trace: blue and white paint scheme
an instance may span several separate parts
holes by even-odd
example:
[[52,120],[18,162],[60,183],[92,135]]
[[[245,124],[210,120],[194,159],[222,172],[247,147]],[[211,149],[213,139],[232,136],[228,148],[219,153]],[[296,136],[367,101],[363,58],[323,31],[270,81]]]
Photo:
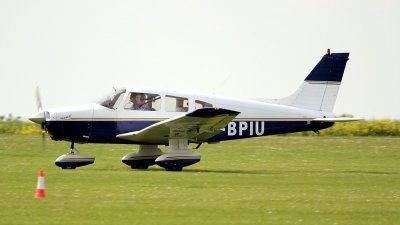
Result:
[[[188,143],[195,143],[199,146],[203,143],[213,143],[223,141],[277,134],[305,131],[317,131],[330,127],[336,122],[359,120],[352,118],[335,118],[332,112],[343,76],[349,53],[332,53],[328,51],[305,79],[298,89],[290,96],[280,99],[261,99],[255,100],[234,98],[157,88],[139,87],[128,87],[116,90],[96,103],[71,107],[48,109],[41,111],[30,117],[31,121],[41,124],[49,133],[53,140],[71,141],[71,150],[73,154],[74,143],[121,143],[139,144],[139,152],[131,153],[123,157],[122,161],[133,168],[138,169],[146,169],[151,165],[156,164],[168,170],[180,171],[184,167],[200,161],[200,155],[189,150]],[[169,145],[170,151],[163,154],[156,145]]]

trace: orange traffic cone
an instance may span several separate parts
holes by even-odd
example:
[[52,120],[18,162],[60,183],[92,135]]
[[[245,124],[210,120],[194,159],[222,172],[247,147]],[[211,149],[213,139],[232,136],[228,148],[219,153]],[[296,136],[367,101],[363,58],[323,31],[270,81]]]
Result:
[[37,183],[37,187],[35,195],[36,198],[44,198],[45,196],[45,182],[43,170],[41,169],[39,172],[38,182]]

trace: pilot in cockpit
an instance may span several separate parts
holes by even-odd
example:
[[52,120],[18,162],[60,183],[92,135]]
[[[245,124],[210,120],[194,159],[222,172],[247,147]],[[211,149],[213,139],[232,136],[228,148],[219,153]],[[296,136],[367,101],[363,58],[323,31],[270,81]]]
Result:
[[152,109],[149,104],[145,102],[146,100],[146,95],[143,93],[132,93],[130,97],[131,102],[133,103],[132,108],[134,110],[148,111],[152,110]]

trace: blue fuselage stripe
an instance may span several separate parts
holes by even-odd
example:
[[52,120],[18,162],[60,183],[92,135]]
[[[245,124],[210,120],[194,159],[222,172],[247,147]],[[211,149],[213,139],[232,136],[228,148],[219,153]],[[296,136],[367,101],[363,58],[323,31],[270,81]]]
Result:
[[[140,130],[160,121],[46,121],[46,127],[54,140],[72,140],[77,142],[100,143],[133,143],[131,142],[115,138],[119,134],[126,133]],[[232,121],[217,135],[207,140],[209,142],[213,142],[238,139],[293,132],[316,130],[327,128],[333,125],[335,123],[317,123],[306,121],[252,121]]]

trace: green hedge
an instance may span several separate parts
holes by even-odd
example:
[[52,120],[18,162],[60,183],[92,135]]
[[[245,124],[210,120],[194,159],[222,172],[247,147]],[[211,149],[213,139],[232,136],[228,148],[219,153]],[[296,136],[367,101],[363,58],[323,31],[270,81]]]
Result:
[[[337,122],[333,127],[326,129],[320,131],[319,136],[400,136],[400,120],[393,120],[381,119],[379,120],[368,120],[353,122]],[[291,134],[288,135],[311,136],[318,135],[313,132],[303,132]]]
[[18,120],[12,120],[8,121],[0,121],[0,134],[40,134],[41,130],[40,125],[32,123],[33,122],[25,122]]

